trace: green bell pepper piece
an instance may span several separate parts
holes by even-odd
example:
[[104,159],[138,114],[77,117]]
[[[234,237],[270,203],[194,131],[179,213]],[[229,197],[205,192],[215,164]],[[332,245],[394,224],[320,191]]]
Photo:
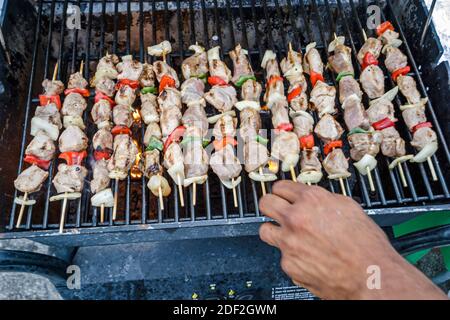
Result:
[[370,132],[358,127],[354,128],[348,132],[347,136],[349,136],[353,134],[359,134],[357,133],[361,134],[361,133],[365,134],[370,133]]
[[240,87],[248,80],[256,80],[256,77],[253,75],[243,75],[245,76],[241,76],[238,81],[237,81],[235,85],[238,87]]
[[269,140],[259,135],[256,136],[256,140],[259,144],[260,143],[264,145],[267,145],[269,141]]
[[156,149],[160,151],[164,150],[163,149],[163,144],[159,139],[154,136],[152,136],[149,141],[147,148],[146,146],[146,151],[152,151]]
[[156,94],[158,93],[157,88],[152,86],[153,87],[145,87],[141,89],[141,94],[147,94],[149,93]]
[[350,76],[354,77],[354,74],[350,72],[342,72],[338,74],[336,80],[338,83],[343,77]]

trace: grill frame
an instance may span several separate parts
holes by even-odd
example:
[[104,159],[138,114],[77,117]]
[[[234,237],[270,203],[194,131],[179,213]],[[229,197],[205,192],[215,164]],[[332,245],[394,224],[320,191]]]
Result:
[[[65,224],[66,233],[58,234],[58,224],[49,222],[49,197],[52,191],[50,178],[46,182],[46,197],[41,223],[32,223],[33,207],[28,208],[24,225],[18,230],[13,227],[17,212],[16,204],[12,206],[8,230],[12,232],[0,234],[0,238],[32,238],[42,242],[63,245],[92,245],[173,239],[187,239],[201,237],[246,235],[257,233],[259,223],[268,220],[260,215],[257,205],[259,193],[254,181],[250,182],[251,191],[238,189],[239,211],[229,215],[229,202],[224,187],[220,184],[221,215],[212,213],[210,196],[206,196],[204,217],[198,217],[190,200],[183,215],[178,204],[178,189],[173,187],[173,217],[166,218],[158,205],[153,219],[148,218],[149,195],[144,176],[141,181],[142,202],[141,215],[138,219],[132,219],[130,205],[132,179],[128,177],[125,183],[125,209],[123,221],[113,222],[111,217],[104,225],[98,224],[97,209],[89,209],[89,190],[86,183],[81,200],[70,214],[72,222]],[[105,4],[114,6],[112,52],[118,53],[119,43],[119,1],[93,0],[39,0],[38,13],[33,56],[20,157],[22,158],[29,135],[29,122],[31,109],[39,102],[34,97],[33,87],[42,79],[36,79],[36,66],[44,6],[50,7],[47,42],[44,58],[44,78],[49,74],[52,37],[55,26],[54,20],[57,7],[62,4],[62,22],[66,20],[67,7],[69,3],[85,5],[88,13],[86,21],[86,36],[83,40],[86,50],[81,56],[77,53],[79,41],[75,41],[72,47],[65,49],[65,23],[60,24],[61,31],[57,61],[66,61],[58,71],[58,78],[67,78],[69,72],[74,70],[84,56],[87,65],[99,55],[92,56],[91,51],[93,5],[102,4],[100,40],[100,53],[105,49]],[[428,211],[438,211],[450,209],[448,188],[436,154],[433,159],[443,192],[435,195],[423,163],[418,166],[427,192],[426,196],[418,195],[412,187],[409,198],[404,195],[396,172],[389,172],[396,199],[386,199],[381,176],[377,169],[373,172],[378,193],[375,198],[369,194],[365,178],[359,175],[357,179],[366,212],[382,225],[389,225]],[[285,16],[278,0],[274,0],[269,4],[263,0],[258,7],[256,1],[225,1],[222,8],[216,0],[209,2],[202,0],[200,4],[203,19],[203,44],[209,48],[213,42],[209,37],[207,12],[213,17],[213,31],[218,34],[217,45],[223,45],[223,28],[230,28],[231,43],[236,44],[232,11],[237,9],[242,21],[244,16],[244,9],[251,12],[251,24],[257,25],[259,10],[268,22],[263,29],[270,29],[266,39],[259,31],[255,33],[257,48],[250,50],[253,67],[262,58],[264,41],[282,57],[286,53],[287,41],[283,41],[284,47],[274,45],[273,20],[284,21]],[[320,13],[325,12],[329,18],[337,12],[337,19],[343,21],[344,34],[355,52],[361,45],[361,23],[357,5],[353,1],[349,2],[353,15],[349,18],[358,26],[360,40],[354,38],[359,36],[352,34],[351,27],[347,21],[348,17],[340,0],[332,7],[328,0],[320,1],[312,0],[306,4],[302,0],[296,1],[282,1],[289,12],[298,12],[288,15],[290,22],[304,20],[308,40],[315,39],[322,43],[328,43],[330,34],[339,27],[333,19],[328,19],[330,26],[326,27]],[[125,53],[131,53],[131,6],[136,3],[139,7],[139,52],[134,54],[140,61],[144,61],[146,46],[156,43],[157,8],[162,8],[162,16],[164,37],[168,39],[172,36],[169,27],[169,1],[123,1],[126,5],[126,36]],[[399,21],[394,12],[391,2],[387,1],[385,10],[404,41],[407,54],[422,93],[427,96],[424,84]],[[195,28],[193,0],[183,1],[171,1],[176,9],[178,44],[185,44],[181,20],[181,5],[187,3],[191,31]],[[428,110],[439,137],[440,152],[444,161],[450,162],[448,147],[430,101]],[[144,3],[151,3],[152,39],[150,43],[144,42]],[[301,42],[302,29],[296,27],[293,31],[295,37],[294,46],[304,48],[306,43]],[[414,186],[412,176],[413,165],[405,165],[404,169],[409,185]],[[242,24],[242,43],[245,48],[249,43],[246,24]],[[189,54],[183,49],[171,55],[171,59],[182,59]],[[315,15],[318,32],[312,32],[307,22]],[[219,10],[226,12],[228,25],[220,23]],[[88,120],[93,101],[91,96],[83,120]],[[330,181],[324,184],[334,193],[339,189]],[[254,212],[248,213],[248,196],[252,197]],[[49,168],[50,177],[54,175],[56,159]],[[205,194],[209,194],[210,184],[210,179],[204,184]],[[196,41],[196,32],[190,32],[189,43]],[[275,17],[269,17],[272,2],[275,9]],[[334,83],[334,77],[329,71],[325,77]],[[347,180],[347,192],[351,197],[351,186]],[[85,77],[90,78],[89,68],[85,68]],[[186,189],[186,197],[191,199],[191,190]],[[119,186],[113,183],[114,191],[118,191]],[[358,5],[366,6],[367,2],[363,0]],[[74,31],[74,37],[78,40],[78,31]],[[402,103],[397,96],[396,106]],[[145,127],[140,131],[142,140]],[[20,161],[18,173],[24,162]],[[281,32],[283,40],[288,36]],[[323,52],[323,45],[318,48]],[[281,173],[283,179],[288,178]],[[90,169],[89,181],[92,173]]]

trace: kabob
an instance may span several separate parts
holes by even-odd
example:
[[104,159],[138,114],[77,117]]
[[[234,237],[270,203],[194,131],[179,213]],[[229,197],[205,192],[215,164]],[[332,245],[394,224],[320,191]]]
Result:
[[62,127],[61,116],[59,112],[61,105],[60,95],[64,90],[64,85],[61,81],[56,80],[58,67],[58,63],[55,64],[52,80],[46,79],[41,83],[45,93],[39,95],[40,105],[36,108],[35,113],[31,121],[30,135],[34,137],[27,146],[25,153],[24,162],[32,165],[21,172],[14,182],[15,189],[23,193],[22,197],[19,196],[14,199],[15,203],[21,206],[16,224],[16,228],[20,227],[24,212],[26,206],[31,206],[37,202],[33,199],[29,199],[30,194],[34,193],[40,190],[43,184],[47,179],[49,175],[48,170],[51,163],[55,156],[56,152],[55,142],[59,136],[59,131]]
[[316,113],[319,119],[315,127],[314,132],[324,144],[323,151],[326,157],[322,162],[323,167],[328,174],[327,178],[330,180],[338,180],[340,184],[342,194],[346,195],[344,180],[352,175],[348,170],[349,166],[347,158],[342,149],[343,144],[340,138],[344,131],[340,124],[337,122],[333,116],[337,111],[335,105],[336,87],[326,84],[323,75],[324,66],[320,54],[316,48],[316,43],[314,42],[307,45],[304,57],[303,66],[304,71],[309,75],[311,83],[313,87],[310,94],[310,101],[311,107]]
[[362,92],[358,83],[354,78],[354,68],[352,64],[351,49],[345,45],[345,37],[337,37],[335,34],[335,39],[328,45],[328,52],[331,54],[328,59],[328,66],[337,76],[336,80],[339,87],[339,100],[344,111],[344,120],[348,130],[347,138],[350,146],[350,155],[353,161],[353,164],[360,174],[368,177],[370,189],[373,193],[375,189],[371,172],[376,168],[377,164],[376,156],[380,150],[380,145],[382,141],[382,134],[374,129],[371,125],[368,114],[362,102]]

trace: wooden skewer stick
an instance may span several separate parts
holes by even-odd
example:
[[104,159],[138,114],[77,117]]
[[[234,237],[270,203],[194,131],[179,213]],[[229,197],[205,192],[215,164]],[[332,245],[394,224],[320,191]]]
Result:
[[64,198],[61,211],[61,216],[60,220],[59,233],[63,233],[64,226],[65,220],[65,215],[67,204],[67,192],[64,193]]
[[403,187],[408,187],[408,185],[403,171],[402,164],[403,163],[399,163],[398,166],[399,173],[402,183]]
[[25,206],[25,202],[27,201],[28,196],[28,192],[25,192],[23,197],[23,201],[21,206],[18,218],[16,225],[16,228],[19,228],[21,223],[22,218],[24,213]]
[[295,170],[293,166],[290,166],[291,177],[294,182],[297,182],[297,179],[295,174]]
[[83,74],[84,64],[84,60],[82,60],[80,65],[80,69],[79,73],[82,75]]
[[308,186],[311,186],[311,182],[309,180],[307,183]]
[[115,180],[115,191],[116,191],[114,195],[114,203],[113,210],[112,219],[115,220],[117,215],[118,195],[118,186],[119,180],[117,177]]
[[433,181],[437,181],[438,180],[434,166],[432,162],[431,157],[428,157],[427,160],[428,166],[429,166],[432,178]]
[[177,174],[178,183],[178,187],[180,196],[180,203],[181,207],[184,207],[184,203],[183,188],[181,184],[181,178],[180,174]]
[[341,178],[339,178],[340,185],[342,194],[345,196],[347,196],[347,195],[343,179]]
[[367,173],[369,184],[370,190],[371,192],[375,192],[375,188],[372,176],[371,171],[369,167],[366,167],[367,171]]
[[237,197],[236,186],[235,188],[234,183],[235,179],[233,178],[232,177],[232,181],[233,189],[232,187],[233,197],[234,203],[234,207],[238,207]]
[[104,221],[104,211],[105,207],[104,204],[101,204],[100,211],[100,222],[103,223]]
[[365,43],[367,40],[367,35],[364,29],[362,29],[364,41]]
[[197,187],[196,187],[197,185],[194,181],[193,186],[193,200],[192,198],[193,206],[197,205],[196,204],[196,199]]
[[158,187],[158,192],[160,205],[160,209],[163,210],[164,210],[164,206],[163,197],[161,186]]
[[56,80],[57,74],[59,63],[58,61],[55,65],[52,79],[54,81]]
[[[266,195],[266,190],[264,181],[261,181],[261,187],[263,196],[264,195]],[[263,171],[262,167],[259,167],[259,171],[260,175],[263,175]]]

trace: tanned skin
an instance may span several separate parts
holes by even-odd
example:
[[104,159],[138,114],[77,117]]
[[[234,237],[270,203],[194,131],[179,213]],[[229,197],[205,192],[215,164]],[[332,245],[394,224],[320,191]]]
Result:
[[[281,265],[282,269],[297,285],[306,287],[315,295],[324,299],[447,299],[446,295],[418,270],[399,255],[391,245],[383,231],[367,216],[359,205],[349,197],[331,193],[320,187],[307,185],[290,181],[279,181],[272,187],[272,193],[262,197],[259,204],[261,211],[267,216],[275,220],[279,224],[265,223],[260,227],[260,236],[263,241],[280,249],[282,254]],[[372,265],[379,266],[381,289],[368,289],[367,280],[370,275],[366,269]]]

